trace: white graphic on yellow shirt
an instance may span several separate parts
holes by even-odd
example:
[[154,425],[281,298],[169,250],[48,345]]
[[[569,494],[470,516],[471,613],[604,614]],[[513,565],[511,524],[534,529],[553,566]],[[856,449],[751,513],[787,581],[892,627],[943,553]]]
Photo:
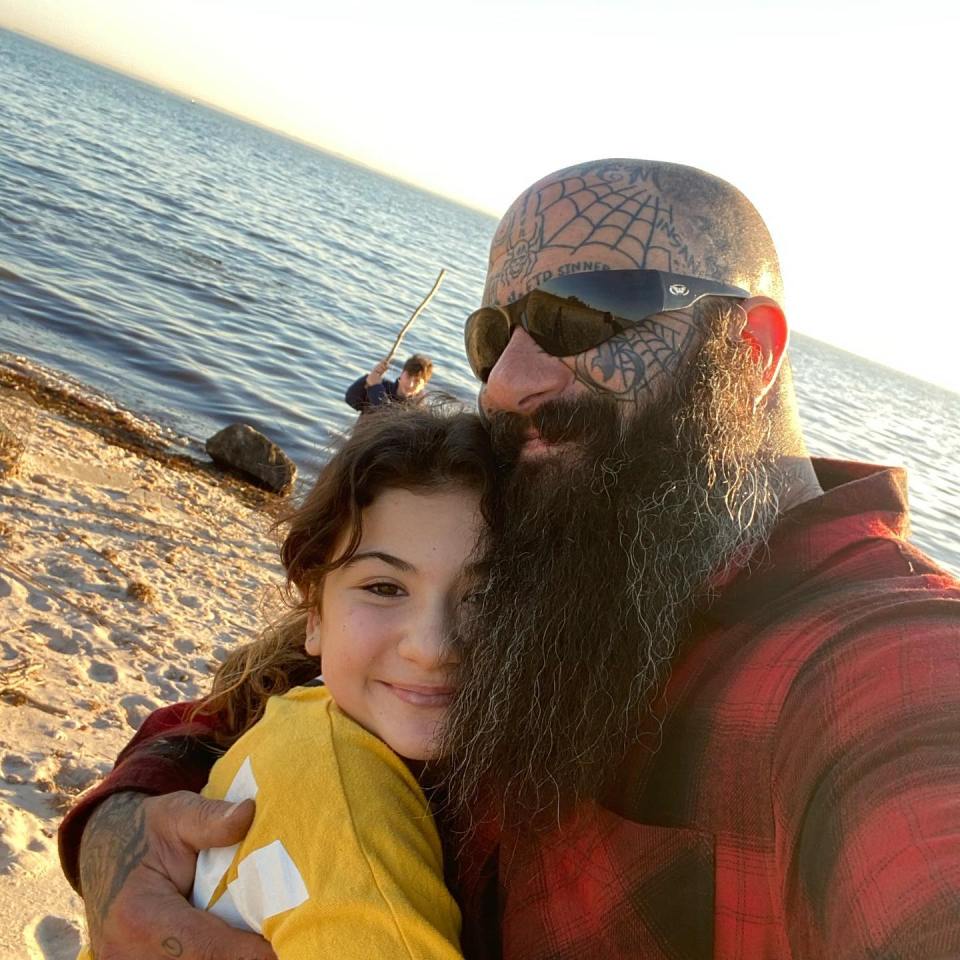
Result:
[[[308,893],[300,873],[281,841],[276,840],[248,854],[236,867],[236,876],[231,882],[225,882],[240,845],[204,850],[199,854],[191,900],[194,906],[208,910],[223,919],[232,926],[261,933],[263,922],[269,918],[298,906],[307,899]],[[239,769],[228,790],[225,799],[231,802],[257,798],[258,786],[248,757]]]

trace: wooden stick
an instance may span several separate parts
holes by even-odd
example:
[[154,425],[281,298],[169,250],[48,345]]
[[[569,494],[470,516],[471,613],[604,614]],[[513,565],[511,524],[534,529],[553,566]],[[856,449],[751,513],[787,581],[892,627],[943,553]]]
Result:
[[14,706],[28,705],[47,713],[62,717],[68,715],[68,710],[48,704],[33,697],[20,688],[33,680],[36,674],[42,672],[42,664],[36,661],[24,660],[19,660],[10,666],[0,668],[0,700]]
[[69,715],[68,711],[62,708],[51,705],[38,700],[32,697],[21,690],[8,688],[0,690],[0,699],[9,704],[15,706],[28,705],[49,714],[64,717]]
[[0,667],[0,686],[5,692],[15,687],[20,686],[33,679],[34,676],[42,670],[42,666],[39,662],[26,659],[19,659],[11,665]]
[[399,347],[404,336],[413,323],[433,297],[440,285],[446,273],[445,269],[441,269],[430,291],[411,316],[399,333],[390,351],[384,360],[389,364],[392,360]]
[[106,625],[104,618],[95,610],[89,606],[78,604],[52,588],[45,587],[34,578],[21,566],[12,560],[4,559],[0,564],[0,569],[4,569],[31,586],[82,613],[101,625]]

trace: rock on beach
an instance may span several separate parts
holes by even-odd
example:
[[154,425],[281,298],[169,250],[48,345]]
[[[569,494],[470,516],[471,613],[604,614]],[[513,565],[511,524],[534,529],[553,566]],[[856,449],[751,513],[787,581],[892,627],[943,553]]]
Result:
[[283,450],[264,435],[247,424],[235,423],[220,431],[206,441],[206,452],[216,464],[236,471],[267,489],[280,494],[285,494],[292,488],[296,475],[296,466]]

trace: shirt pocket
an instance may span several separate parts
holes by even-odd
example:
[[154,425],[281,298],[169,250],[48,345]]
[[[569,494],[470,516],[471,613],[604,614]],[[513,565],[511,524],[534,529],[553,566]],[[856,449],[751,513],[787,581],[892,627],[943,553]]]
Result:
[[645,960],[709,960],[714,954],[714,838],[697,830],[634,823],[605,810],[593,809],[547,835],[501,843],[500,868],[503,955],[506,960],[619,960],[636,957]]

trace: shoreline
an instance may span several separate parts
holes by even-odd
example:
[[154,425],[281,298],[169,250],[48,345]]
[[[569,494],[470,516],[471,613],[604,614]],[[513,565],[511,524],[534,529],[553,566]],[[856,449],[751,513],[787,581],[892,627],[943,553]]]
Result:
[[[61,416],[94,432],[108,443],[132,454],[151,459],[165,467],[207,477],[250,506],[274,511],[284,502],[283,498],[220,468],[211,461],[172,451],[173,441],[163,439],[159,431],[148,430],[147,423],[110,401],[95,402],[90,395],[84,396],[70,390],[55,379],[50,371],[43,367],[21,365],[21,358],[0,352],[0,397],[11,392],[24,396],[41,409]],[[2,403],[0,403],[0,423],[2,423]]]
[[0,889],[0,958],[74,960],[82,935],[82,904],[60,874],[55,833],[63,811],[110,768],[115,757],[148,713],[165,704],[205,694],[218,664],[235,645],[252,639],[277,607],[283,578],[272,525],[283,500],[227,475],[214,466],[173,451],[127,412],[77,395],[41,378],[0,363],[0,442],[16,436],[11,472],[0,471]]

